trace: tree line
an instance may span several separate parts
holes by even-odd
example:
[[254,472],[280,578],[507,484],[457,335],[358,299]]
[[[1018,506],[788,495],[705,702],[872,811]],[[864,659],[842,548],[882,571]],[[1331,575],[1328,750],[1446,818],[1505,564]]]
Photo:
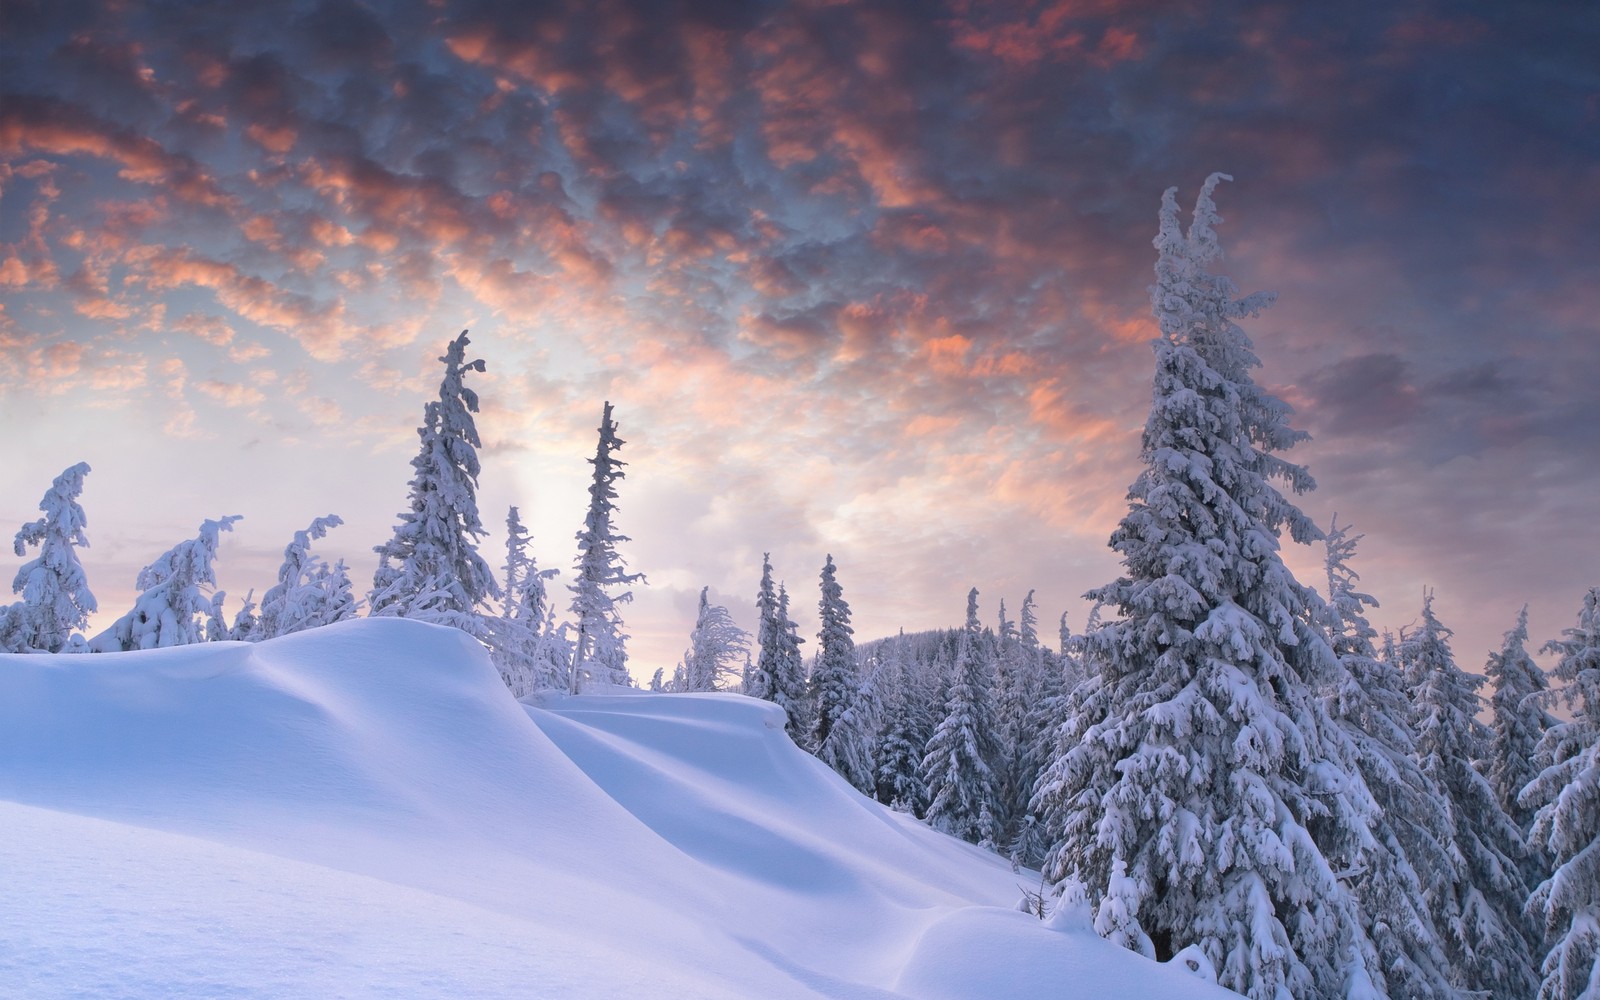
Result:
[[[1054,648],[1042,640],[1031,591],[1011,621],[1004,603],[986,628],[972,589],[961,628],[856,642],[833,556],[821,567],[817,652],[806,658],[786,590],[764,556],[756,592],[757,634],[751,638],[703,591],[689,646],[670,679],[658,670],[651,687],[669,691],[734,690],[781,705],[790,736],[866,795],[1039,871],[1058,892],[1088,901],[1101,935],[1158,959],[1198,946],[1225,985],[1253,998],[1595,998],[1600,982],[1600,586],[1584,594],[1576,625],[1542,647],[1558,659],[1549,679],[1529,655],[1526,608],[1479,676],[1460,667],[1428,594],[1414,626],[1379,635],[1352,563],[1360,537],[1335,519],[1323,531],[1291,499],[1315,486],[1309,472],[1281,455],[1306,435],[1288,425],[1288,408],[1251,379],[1260,363],[1238,321],[1271,304],[1272,295],[1244,295],[1209,266],[1220,254],[1210,176],[1185,227],[1172,189],[1161,200],[1152,304],[1160,325],[1151,406],[1127,513],[1110,538],[1123,574],[1087,595],[1094,605],[1082,634],[1071,634],[1063,614]],[[223,639],[261,640],[367,613],[452,624],[483,640],[512,693],[629,681],[620,607],[643,576],[627,571],[613,519],[623,466],[611,404],[605,404],[564,620],[514,507],[508,512],[506,561],[498,578],[478,552],[476,398],[465,331],[448,346],[438,399],[427,403],[408,498],[366,597],[358,600],[343,562],[327,563],[310,550],[340,519],[319,517],[288,544],[276,584],[226,620],[212,571],[218,540],[238,516],[212,520],[139,573],[135,606],[93,639],[81,634],[96,606],[73,549],[87,544],[79,498],[88,466],[67,468],[16,537],[17,555],[38,549],[13,582],[22,600],[0,609],[0,648],[17,652],[105,652]],[[1325,546],[1325,591],[1298,582],[1279,556],[1282,537]]]

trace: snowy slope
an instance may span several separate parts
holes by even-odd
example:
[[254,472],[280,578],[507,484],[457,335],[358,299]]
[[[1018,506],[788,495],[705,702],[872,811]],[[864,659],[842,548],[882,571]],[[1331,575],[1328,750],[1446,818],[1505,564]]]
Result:
[[456,631],[393,619],[357,621],[254,645],[223,643],[123,654],[0,658],[0,996],[387,997],[1109,997],[1175,1000],[1233,996],[1176,966],[1160,966],[1104,943],[1076,921],[1052,927],[1013,911],[1021,881],[998,859],[878,807],[790,743],[774,707],[732,695],[667,696],[624,692],[517,704],[478,646]]

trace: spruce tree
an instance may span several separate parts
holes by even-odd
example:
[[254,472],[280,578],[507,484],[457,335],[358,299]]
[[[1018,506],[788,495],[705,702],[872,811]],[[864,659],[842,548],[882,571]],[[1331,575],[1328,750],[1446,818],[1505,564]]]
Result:
[[573,595],[571,613],[576,623],[570,691],[578,693],[587,679],[622,685],[628,685],[625,642],[618,606],[632,600],[631,590],[613,595],[610,590],[645,581],[643,573],[628,573],[617,546],[631,539],[616,530],[613,524],[617,495],[616,483],[624,478],[624,463],[615,456],[625,442],[617,436],[617,426],[612,417],[612,405],[608,400],[604,405],[595,459],[589,460],[594,469],[589,490],[590,501],[583,528],[577,533],[578,555],[575,566],[575,580],[569,589]]
[[810,698],[814,713],[812,743],[819,756],[831,765],[843,758],[849,751],[832,745],[835,727],[854,703],[860,681],[850,620],[850,610],[836,577],[836,568],[830,553],[821,571],[819,584],[821,595],[818,606],[820,625],[818,636],[819,646],[810,681]]
[[1521,803],[1536,810],[1531,836],[1534,845],[1554,861],[1552,873],[1532,893],[1527,910],[1542,923],[1549,947],[1543,959],[1538,1000],[1595,1000],[1600,997],[1600,587],[1586,593],[1576,628],[1564,630],[1565,638],[1548,642],[1543,649],[1560,657],[1551,674],[1564,683],[1558,694],[1571,710],[1572,721],[1553,724],[1543,736],[1538,757],[1547,764],[1521,794]]
[[1128,512],[1111,538],[1126,575],[1087,596],[1117,609],[1120,617],[1089,632],[1084,642],[1094,667],[1073,698],[1073,709],[1034,798],[1055,844],[1044,871],[1054,881],[1074,875],[1087,885],[1100,933],[1163,959],[1191,944],[1206,952],[1223,985],[1254,998],[1341,996],[1351,992],[1361,954],[1348,897],[1309,827],[1328,819],[1327,791],[1361,782],[1328,753],[1325,712],[1314,690],[1331,668],[1332,654],[1312,619],[1321,601],[1290,574],[1278,553],[1281,532],[1308,543],[1321,533],[1273,483],[1301,493],[1315,485],[1306,470],[1274,454],[1306,438],[1287,424],[1287,407],[1254,383],[1249,371],[1260,364],[1236,319],[1257,313],[1273,296],[1238,297],[1232,282],[1205,269],[1218,254],[1212,193],[1222,174],[1204,184],[1185,234],[1172,188],[1163,196],[1152,301],[1159,326],[1152,405]]
[[1490,654],[1484,673],[1493,690],[1490,698],[1492,737],[1488,754],[1488,779],[1502,808],[1525,836],[1531,827],[1532,811],[1521,806],[1517,799],[1521,791],[1538,773],[1536,754],[1544,733],[1555,722],[1542,706],[1548,695],[1548,684],[1542,671],[1527,652],[1528,630],[1528,608],[1523,606],[1513,629],[1505,633],[1502,650]]
[[778,604],[769,553],[764,552],[762,570],[756,601],[757,613],[756,658],[744,680],[743,693],[751,697],[771,701],[777,700],[776,674],[782,636],[782,626],[778,619]]
[[727,608],[709,603],[709,588],[704,586],[700,595],[696,621],[683,662],[684,682],[679,691],[711,691],[724,689],[727,680],[737,675],[736,665],[749,651],[749,637],[733,620]]
[[542,688],[567,686],[567,657],[554,651],[546,634],[547,620],[551,610],[546,581],[560,573],[555,569],[539,569],[535,558],[529,551],[531,537],[521,521],[518,507],[510,506],[507,516],[507,551],[501,594],[501,612],[489,624],[489,642],[494,660],[506,684],[515,696],[522,697]]
[[785,586],[779,583],[775,623],[778,639],[778,651],[774,671],[771,700],[784,707],[787,717],[786,729],[798,745],[810,737],[812,716],[805,662],[799,648],[805,641],[798,635],[798,624],[789,617],[789,599]]
[[1530,894],[1522,869],[1527,850],[1521,832],[1502,809],[1491,785],[1473,764],[1487,756],[1491,732],[1476,718],[1483,704],[1477,692],[1485,680],[1458,668],[1449,645],[1450,632],[1433,614],[1431,592],[1425,596],[1420,627],[1403,633],[1397,653],[1411,691],[1417,752],[1423,773],[1441,790],[1450,813],[1452,869],[1430,873],[1435,882],[1429,887],[1434,921],[1452,971],[1452,980],[1460,989],[1489,991],[1493,996],[1520,997],[1533,995],[1536,982],[1522,907]]
[[22,597],[19,603],[0,609],[0,652],[59,652],[68,647],[74,634],[87,627],[88,616],[98,609],[75,549],[87,546],[85,513],[77,501],[90,466],[80,462],[61,472],[38,505],[44,517],[21,526],[14,538],[14,554],[22,557],[30,546],[38,547],[38,556],[23,565],[15,577],[11,589]]
[[370,615],[407,617],[452,625],[479,636],[484,632],[478,609],[498,592],[491,569],[477,551],[477,541],[486,535],[479,516],[476,494],[480,465],[477,450],[482,445],[472,415],[479,410],[478,395],[464,384],[468,371],[485,372],[483,360],[466,361],[467,331],[461,333],[438,360],[446,366],[437,400],[427,402],[418,434],[421,448],[411,464],[415,474],[409,484],[409,510],[400,513],[391,539],[373,550],[381,557],[368,600]]
[[1454,864],[1451,855],[1452,824],[1442,790],[1420,770],[1410,725],[1410,703],[1401,673],[1392,661],[1379,660],[1373,641],[1376,636],[1364,609],[1378,605],[1374,598],[1355,589],[1358,576],[1349,564],[1361,539],[1334,518],[1326,535],[1327,625],[1330,643],[1340,667],[1327,695],[1333,722],[1347,737],[1354,762],[1374,800],[1368,824],[1370,836],[1356,857],[1345,859],[1362,924],[1373,945],[1389,997],[1449,999],[1461,995],[1449,981],[1449,968],[1432,916],[1427,893]]
[[927,788],[921,777],[921,764],[932,727],[919,686],[919,677],[914,673],[906,652],[907,640],[902,629],[898,638],[884,644],[883,668],[885,672],[881,684],[884,724],[874,752],[877,799],[893,809],[922,817],[927,804]]
[[969,590],[966,623],[959,636],[956,658],[948,684],[942,717],[928,743],[920,771],[930,801],[924,817],[934,827],[952,835],[993,849],[998,840],[999,782],[993,764],[1001,751],[996,738],[992,692],[994,683],[993,662],[983,655],[981,631],[977,616],[977,588]]
[[208,622],[220,616],[220,600],[214,601],[202,591],[215,585],[214,565],[221,532],[230,531],[241,515],[229,515],[217,520],[204,520],[196,537],[174,546],[140,572],[135,583],[141,592],[133,608],[90,642],[88,647],[95,652],[126,651],[192,644],[206,641]]
[[310,551],[311,542],[325,537],[329,530],[344,523],[336,514],[314,519],[306,529],[296,532],[285,549],[276,584],[263,595],[258,609],[248,615],[243,611],[228,634],[231,638],[258,641],[322,626],[353,616],[356,607],[348,578],[340,566],[330,566]]

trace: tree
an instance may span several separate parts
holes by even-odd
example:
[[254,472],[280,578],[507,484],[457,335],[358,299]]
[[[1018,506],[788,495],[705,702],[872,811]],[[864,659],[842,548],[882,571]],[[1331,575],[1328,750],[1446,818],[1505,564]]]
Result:
[[94,652],[124,651],[185,645],[206,641],[207,622],[221,611],[201,591],[216,584],[213,566],[221,532],[230,531],[241,515],[231,515],[202,522],[197,537],[175,545],[138,574],[135,585],[142,591],[133,608],[90,642],[89,647]]
[[414,618],[452,625],[480,636],[483,630],[477,609],[498,592],[492,571],[477,551],[477,541],[487,535],[480,521],[476,495],[480,464],[476,449],[482,445],[472,415],[479,410],[478,395],[464,384],[467,372],[485,372],[483,360],[465,361],[468,333],[463,330],[438,360],[446,366],[437,400],[426,403],[423,424],[417,431],[422,446],[411,464],[415,473],[409,484],[410,510],[400,513],[391,539],[373,550],[381,556],[369,599],[370,615]]
[[1537,774],[1536,754],[1544,733],[1555,722],[1542,706],[1548,695],[1548,684],[1542,671],[1526,651],[1528,610],[1524,605],[1513,629],[1505,633],[1502,650],[1490,654],[1484,673],[1492,688],[1490,700],[1492,715],[1487,777],[1501,807],[1525,836],[1531,827],[1532,811],[1519,805],[1517,798],[1521,791]]
[[757,655],[751,670],[744,680],[743,693],[751,697],[772,701],[776,700],[777,687],[776,683],[777,667],[781,653],[783,626],[778,617],[778,601],[773,579],[769,553],[763,553],[763,564],[756,602],[758,618],[756,643]]
[[854,703],[859,680],[849,608],[836,577],[836,569],[830,553],[821,571],[819,584],[821,595],[818,606],[820,622],[818,637],[819,647],[810,682],[810,697],[815,712],[812,739],[819,756],[831,764],[842,755],[844,749],[830,745],[834,728]]
[[0,610],[6,624],[0,626],[0,652],[59,652],[68,646],[73,634],[87,627],[88,616],[98,609],[75,549],[87,546],[85,513],[77,501],[90,468],[86,463],[77,463],[58,475],[38,506],[44,517],[21,526],[14,538],[15,555],[23,556],[29,546],[38,546],[38,556],[23,565],[14,578],[12,590],[22,596],[21,602]]
[[917,689],[919,678],[912,671],[906,653],[906,639],[903,629],[896,640],[885,642],[880,668],[883,672],[878,684],[885,720],[879,740],[874,750],[876,793],[877,800],[895,809],[922,817],[927,804],[927,790],[920,773],[928,739],[931,734],[931,722],[925,709],[925,699]]
[[1564,630],[1564,639],[1550,641],[1543,649],[1561,657],[1551,673],[1564,683],[1559,696],[1572,710],[1572,721],[1553,724],[1543,736],[1538,756],[1548,764],[1521,794],[1521,804],[1536,808],[1531,837],[1534,845],[1553,860],[1553,873],[1534,890],[1527,910],[1542,921],[1550,946],[1542,962],[1539,1000],[1594,1000],[1600,996],[1600,587],[1586,593],[1576,628]]
[[551,610],[545,581],[559,574],[557,569],[540,570],[529,550],[531,537],[521,522],[518,507],[510,506],[507,516],[507,554],[501,591],[502,602],[501,613],[488,624],[493,659],[514,696],[522,697],[544,687],[566,687],[567,657],[564,650],[555,649],[546,633]]
[[1100,933],[1162,959],[1191,944],[1205,951],[1224,985],[1254,998],[1345,995],[1358,989],[1360,944],[1349,901],[1309,826],[1330,816],[1329,790],[1355,788],[1361,780],[1327,755],[1325,711],[1313,694],[1332,664],[1332,652],[1312,620],[1320,600],[1289,573],[1278,552],[1282,532],[1303,543],[1321,537],[1314,525],[1274,484],[1302,493],[1315,485],[1306,470],[1274,454],[1307,437],[1287,424],[1288,408],[1253,382],[1249,371],[1260,364],[1236,319],[1257,313],[1273,295],[1239,297],[1232,282],[1205,269],[1218,254],[1212,191],[1226,175],[1212,174],[1202,189],[1185,234],[1172,188],[1163,195],[1152,300],[1159,325],[1151,412],[1142,441],[1143,469],[1129,490],[1129,510],[1110,539],[1126,575],[1088,594],[1121,615],[1087,633],[1085,651],[1094,668],[1077,690],[1053,760],[1035,787],[1034,803],[1055,843],[1044,870],[1053,881],[1075,875],[1087,885]]
[[977,588],[969,590],[966,624],[960,635],[956,659],[946,695],[943,716],[929,740],[920,771],[930,800],[925,819],[938,830],[993,849],[998,833],[998,779],[992,764],[999,754],[991,695],[994,684],[993,664],[980,652],[981,632],[977,617]]
[[686,651],[683,663],[684,686],[678,689],[688,691],[710,691],[722,689],[725,681],[738,675],[737,665],[749,652],[749,635],[735,623],[726,607],[710,604],[708,596],[709,588],[705,586],[701,591],[695,626],[690,637],[690,648]]
[[1379,660],[1373,641],[1376,635],[1364,612],[1376,599],[1355,589],[1359,576],[1349,565],[1361,538],[1334,518],[1325,537],[1328,592],[1326,618],[1329,641],[1340,668],[1327,692],[1331,718],[1348,741],[1354,765],[1370,790],[1375,808],[1369,812],[1368,836],[1355,856],[1344,860],[1363,926],[1374,947],[1376,960],[1390,996],[1410,998],[1452,998],[1460,995],[1448,979],[1449,967],[1433,920],[1426,890],[1449,878],[1455,864],[1451,853],[1452,824],[1443,793],[1423,772],[1416,758],[1409,717],[1410,704],[1402,676],[1392,660]]
[[587,679],[622,685],[629,684],[625,643],[618,606],[632,600],[631,590],[612,595],[610,589],[646,582],[643,573],[628,573],[617,545],[632,539],[616,531],[612,522],[616,507],[616,483],[625,477],[624,463],[614,455],[626,443],[617,436],[617,426],[612,417],[612,405],[608,400],[604,405],[595,459],[589,460],[594,470],[589,492],[590,501],[583,528],[576,534],[578,546],[574,583],[568,588],[573,595],[571,612],[577,624],[569,689],[578,694]]
[[1450,631],[1433,615],[1431,591],[1424,598],[1421,627],[1402,633],[1397,653],[1412,693],[1416,748],[1422,771],[1442,792],[1453,824],[1449,841],[1455,865],[1431,874],[1435,880],[1429,888],[1434,919],[1457,986],[1466,990],[1488,990],[1493,996],[1530,997],[1536,983],[1522,909],[1530,893],[1521,869],[1527,850],[1520,831],[1501,808],[1491,785],[1472,763],[1486,758],[1491,734],[1477,718],[1482,702],[1477,692],[1485,680],[1458,668],[1449,645]]
[[252,624],[246,611],[227,634],[234,639],[262,640],[322,626],[352,617],[356,610],[356,601],[342,563],[331,566],[310,552],[310,542],[325,537],[329,530],[344,523],[336,514],[314,519],[305,530],[297,531],[284,551],[284,560],[278,571],[278,583],[264,594]]

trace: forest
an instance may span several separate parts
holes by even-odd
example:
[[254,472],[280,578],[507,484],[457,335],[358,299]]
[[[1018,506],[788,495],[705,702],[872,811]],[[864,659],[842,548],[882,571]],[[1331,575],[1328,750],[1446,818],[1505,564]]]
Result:
[[[1100,935],[1160,961],[1196,945],[1211,959],[1221,984],[1251,997],[1531,998],[1569,1000],[1600,995],[1600,585],[1576,596],[1576,624],[1553,637],[1530,637],[1525,610],[1481,669],[1459,662],[1427,596],[1412,627],[1379,634],[1356,568],[1361,535],[1337,520],[1320,527],[1295,505],[1313,479],[1283,454],[1302,438],[1283,404],[1252,379],[1260,362],[1239,322],[1272,304],[1210,269],[1218,254],[1213,174],[1185,224],[1171,189],[1161,203],[1152,304],[1159,323],[1150,410],[1126,513],[1109,538],[1123,572],[1087,595],[1095,610],[1079,634],[1062,617],[1046,636],[1032,591],[1013,609],[970,590],[960,627],[856,641],[845,586],[850,569],[825,557],[816,598],[821,626],[809,653],[789,610],[795,600],[768,559],[750,572],[758,629],[749,636],[705,590],[680,663],[656,670],[647,688],[660,693],[731,692],[781,705],[790,737],[865,795],[1038,873],[1040,911],[1066,897],[1087,899]],[[85,633],[97,605],[75,550],[87,544],[83,462],[65,469],[15,536],[17,601],[0,608],[0,651],[39,654],[98,654],[220,641],[258,642],[359,617],[403,617],[458,629],[482,642],[514,697],[632,685],[623,610],[644,576],[630,571],[616,517],[626,476],[613,404],[603,404],[588,496],[570,571],[540,565],[515,506],[506,511],[507,546],[498,571],[481,552],[476,374],[486,371],[464,331],[446,346],[437,398],[425,403],[408,495],[367,590],[313,550],[342,519],[318,516],[288,542],[275,584],[227,609],[212,567],[237,514],[208,520],[139,573],[135,604],[94,636]],[[1280,557],[1283,539],[1324,546],[1325,578],[1298,581]],[[1539,651],[1555,658],[1549,675],[1532,658]]]

